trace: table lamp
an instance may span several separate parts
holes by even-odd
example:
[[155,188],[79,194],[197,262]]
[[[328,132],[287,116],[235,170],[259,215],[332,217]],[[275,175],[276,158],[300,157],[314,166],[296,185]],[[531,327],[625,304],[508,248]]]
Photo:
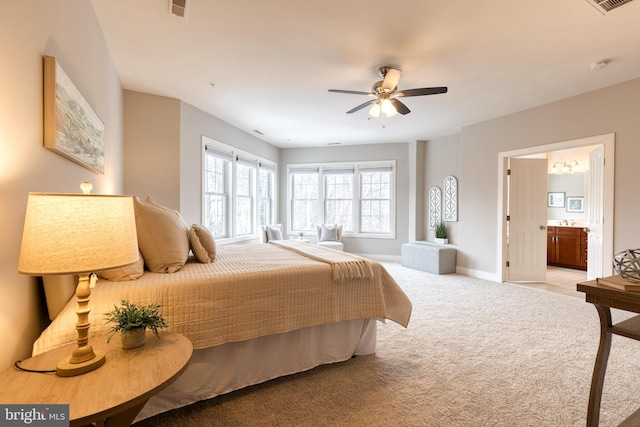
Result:
[[55,372],[60,376],[72,376],[84,374],[105,364],[105,353],[96,351],[89,345],[89,303],[92,285],[96,283],[95,272],[132,264],[138,260],[139,254],[132,197],[128,196],[72,194],[29,193],[18,269],[20,273],[32,275],[54,275],[79,274],[79,280],[76,291],[78,321],[76,327],[78,337],[77,345],[72,354],[59,362]]

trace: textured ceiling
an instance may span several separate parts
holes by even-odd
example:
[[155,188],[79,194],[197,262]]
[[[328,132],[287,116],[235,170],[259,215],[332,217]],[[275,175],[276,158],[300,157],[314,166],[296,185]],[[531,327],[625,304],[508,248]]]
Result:
[[[279,147],[323,146],[331,143],[356,144],[426,140],[458,132],[464,126],[640,77],[640,1],[630,3],[604,15],[585,0],[539,0],[531,3],[520,0],[453,0],[448,2],[427,0],[327,0],[311,2],[296,0],[231,1],[191,0],[187,20],[170,14],[167,0],[91,0],[124,88],[179,99]],[[328,88],[368,91],[379,78],[377,69],[385,64],[397,66],[403,70],[398,89],[447,85],[449,93],[402,99],[413,112],[381,120],[369,116],[366,109],[348,115],[344,112],[367,100],[366,96],[328,93]],[[610,60],[607,69],[590,71],[589,64],[602,59]]]

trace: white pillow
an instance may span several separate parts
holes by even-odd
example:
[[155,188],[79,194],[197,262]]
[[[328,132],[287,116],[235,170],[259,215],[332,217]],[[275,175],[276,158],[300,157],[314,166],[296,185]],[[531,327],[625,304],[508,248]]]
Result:
[[337,224],[330,225],[326,225],[322,224],[321,227],[320,241],[338,241],[338,228]]
[[267,241],[276,240],[282,240],[284,239],[283,234],[282,224],[275,224],[277,225],[269,226],[270,225],[265,226],[265,230],[267,235]]

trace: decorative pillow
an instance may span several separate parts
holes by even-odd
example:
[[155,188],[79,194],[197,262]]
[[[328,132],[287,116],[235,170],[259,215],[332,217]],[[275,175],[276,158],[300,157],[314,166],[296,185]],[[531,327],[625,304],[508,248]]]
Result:
[[145,202],[171,213],[177,215],[181,222],[187,233],[189,233],[190,228],[186,223],[179,212],[171,209],[156,202],[151,196],[147,196],[145,200]]
[[161,207],[153,202],[140,200],[138,197],[134,197],[134,207],[139,248],[141,252],[147,267],[150,271],[160,273],[172,273],[177,271],[184,265],[188,258],[190,249],[189,244],[188,230],[178,212],[165,207]]
[[189,236],[191,249],[197,261],[201,263],[210,263],[215,259],[216,253],[216,246],[214,238],[212,234],[207,228],[197,224],[193,224],[190,229]]
[[337,224],[331,225],[326,225],[322,224],[321,227],[320,241],[338,241],[338,228]]
[[137,262],[126,266],[102,271],[98,272],[98,275],[100,278],[112,281],[127,281],[134,280],[142,276],[144,272],[144,259],[141,253]]
[[282,224],[275,224],[277,225],[269,226],[270,225],[265,226],[265,230],[267,235],[267,241],[276,240],[283,240],[283,233]]

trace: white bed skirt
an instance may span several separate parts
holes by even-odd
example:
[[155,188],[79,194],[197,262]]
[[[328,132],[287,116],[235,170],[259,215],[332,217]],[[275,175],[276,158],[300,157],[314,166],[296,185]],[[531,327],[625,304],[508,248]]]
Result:
[[367,355],[375,352],[377,324],[376,319],[359,319],[301,329],[282,334],[261,337],[247,341],[230,343],[194,351],[188,368],[174,383],[148,401],[134,421],[139,421],[154,415],[279,377],[308,370],[320,365],[344,361],[355,355]]

